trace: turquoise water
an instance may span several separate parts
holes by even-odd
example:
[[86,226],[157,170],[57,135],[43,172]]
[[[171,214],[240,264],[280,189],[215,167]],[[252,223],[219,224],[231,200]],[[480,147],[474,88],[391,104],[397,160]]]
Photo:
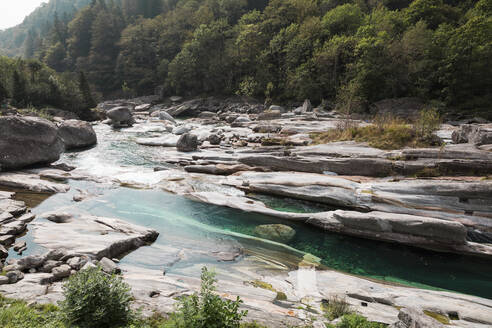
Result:
[[[480,296],[492,299],[492,262],[482,259],[422,250],[415,248],[322,232],[313,227],[293,222],[288,222],[264,215],[245,213],[237,210],[191,201],[183,197],[156,190],[139,190],[71,180],[71,191],[66,194],[57,194],[45,200],[32,210],[37,214],[67,206],[69,212],[121,218],[128,221],[155,229],[161,234],[152,246],[141,248],[123,258],[121,262],[156,269],[165,269],[170,272],[195,265],[232,265],[228,263],[219,263],[210,253],[239,244],[245,253],[268,258],[294,270],[305,252],[321,258],[321,263],[326,267],[357,275],[424,288],[443,289]],[[81,168],[85,168],[95,175],[139,178],[143,183],[157,183],[152,167],[166,165],[161,158],[167,156],[166,149],[140,146],[134,143],[135,138],[149,135],[148,126],[140,125],[132,130],[111,131],[110,127],[98,125],[96,129],[99,139],[98,146],[84,152],[65,154],[63,161]],[[258,224],[285,223],[296,230],[296,237],[286,245],[276,245],[269,242],[248,237]],[[332,209],[321,205],[267,196],[249,195],[265,202],[268,206],[280,210],[294,212],[318,212]],[[96,195],[80,203],[73,203],[72,198],[78,188]],[[33,241],[29,233],[23,238],[28,244],[28,252],[42,251]],[[175,261],[176,254],[182,251],[186,254],[179,262]]]
[[[237,241],[247,250],[253,248],[255,253],[262,252],[268,254],[272,245],[259,241],[244,239],[240,234],[253,235],[253,229],[260,224],[282,223],[290,226],[296,230],[296,237],[286,245],[294,249],[316,255],[326,267],[357,275],[424,288],[442,289],[465,293],[492,299],[492,263],[483,259],[428,251],[394,244],[361,239],[319,231],[315,228],[294,222],[287,222],[269,216],[247,213],[232,209],[191,201],[183,197],[155,190],[140,190],[125,188],[102,190],[102,195],[75,205],[73,211],[102,216],[117,217],[144,226],[150,227],[160,232],[158,240],[149,248],[140,249],[124,258],[121,262],[153,268],[164,268],[168,271],[197,263],[218,263],[213,258],[205,255],[194,255],[174,266],[169,266],[169,258],[162,249],[171,248],[206,252],[212,251],[216,245],[224,240]],[[71,193],[56,195],[45,201],[35,209],[38,214],[64,203],[69,204]],[[276,260],[294,269],[293,257],[300,261],[302,254],[288,248],[281,249]]]

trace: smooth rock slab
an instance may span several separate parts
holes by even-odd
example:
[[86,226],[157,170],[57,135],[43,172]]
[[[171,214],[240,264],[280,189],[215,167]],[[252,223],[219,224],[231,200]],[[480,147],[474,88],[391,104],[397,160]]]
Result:
[[30,192],[45,193],[64,193],[70,190],[70,187],[67,185],[53,182],[41,179],[39,175],[35,174],[31,174],[22,172],[8,172],[4,173],[0,173],[0,186],[10,187],[11,188],[32,191]]
[[72,254],[82,254],[99,259],[104,257],[113,258],[151,242],[155,241],[158,235],[158,232],[117,219],[88,216],[81,216],[73,219],[66,223],[56,223],[49,221],[37,221],[32,224],[32,231],[35,242],[49,250],[54,250],[63,249]]

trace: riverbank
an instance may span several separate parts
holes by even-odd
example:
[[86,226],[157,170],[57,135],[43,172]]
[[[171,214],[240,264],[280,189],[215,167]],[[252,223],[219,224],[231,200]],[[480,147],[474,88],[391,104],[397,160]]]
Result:
[[[492,305],[489,300],[473,296],[384,284],[329,270],[331,254],[341,252],[316,236],[338,234],[358,237],[364,246],[352,253],[370,256],[370,249],[388,242],[435,251],[462,255],[444,255],[439,261],[460,263],[458,259],[469,258],[488,266],[491,253],[489,243],[491,185],[487,179],[491,154],[484,145],[452,144],[439,148],[382,151],[357,142],[341,142],[309,146],[312,133],[335,128],[340,120],[335,113],[269,111],[247,114],[256,104],[228,105],[228,110],[219,114],[195,100],[193,105],[170,100],[170,104],[105,104],[107,112],[122,106],[131,114],[115,125],[132,125],[122,129],[100,124],[94,126],[99,142],[95,148],[62,154],[61,162],[77,168],[66,172],[55,167],[0,174],[0,186],[18,194],[3,193],[2,208],[9,212],[6,227],[19,227],[10,236],[21,234],[16,242],[28,240],[22,257],[10,250],[8,259],[25,257],[31,253],[65,248],[72,258],[100,260],[104,257],[115,258],[132,288],[138,305],[170,313],[176,296],[198,288],[197,271],[202,264],[217,266],[220,280],[225,282],[218,290],[225,297],[241,296],[250,312],[250,319],[265,319],[264,313],[275,313],[265,322],[275,326],[310,322],[313,315],[321,320],[323,301],[337,295],[344,295],[350,304],[371,320],[390,324],[396,322],[400,307],[424,310],[454,319],[453,324],[465,327],[483,327],[489,324]],[[14,285],[0,285],[0,293],[37,302],[53,302],[60,298],[60,282],[50,280],[53,272],[39,272],[44,263],[31,268],[22,268],[24,279]],[[254,226],[273,223],[293,226],[297,234],[292,242],[278,243],[254,236]],[[152,246],[143,247],[147,241],[135,243],[130,234],[150,228],[161,234]],[[447,175],[431,178],[416,178],[415,171],[445,167]],[[182,152],[178,143],[183,134],[195,135],[187,145],[194,151]],[[444,125],[437,133],[450,142],[452,132],[463,128]],[[461,282],[472,281],[473,270],[479,266],[464,261],[462,265],[472,270]],[[352,237],[330,241],[350,249],[358,242],[346,242]],[[20,214],[27,210],[26,202],[36,216],[31,223]],[[450,276],[458,274],[457,265],[444,270]],[[271,285],[271,289],[259,288],[253,281],[261,281]],[[376,253],[367,262],[377,262],[386,255]],[[122,247],[119,252],[107,252],[124,243],[137,247]],[[422,281],[418,287],[436,287],[437,280],[428,284]],[[383,265],[399,265],[396,256]],[[273,146],[263,145],[272,140],[284,139]],[[31,196],[43,192],[47,200]],[[278,300],[278,292],[286,295],[287,300]],[[227,214],[220,214],[224,207],[231,208]],[[356,261],[354,256],[339,261]],[[177,194],[171,197],[159,189]],[[237,220],[252,221],[244,226]],[[139,248],[127,256],[129,249]],[[392,281],[410,283],[406,279]],[[287,199],[296,205],[287,206]]]

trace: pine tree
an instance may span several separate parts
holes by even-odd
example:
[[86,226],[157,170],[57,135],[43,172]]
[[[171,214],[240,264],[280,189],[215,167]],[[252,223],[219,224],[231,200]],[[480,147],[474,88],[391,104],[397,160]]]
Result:
[[13,99],[14,99],[17,106],[22,106],[27,104],[27,95],[26,82],[21,76],[17,70],[15,70],[13,74]]
[[24,43],[24,58],[33,58],[35,53],[35,35],[33,31],[31,29],[28,33],[28,34]]
[[84,73],[84,72],[80,71],[79,74],[79,89],[84,103],[84,107],[89,109],[93,108],[97,105],[96,104],[92,96],[91,90],[88,82]]
[[4,85],[2,81],[0,81],[0,106],[3,105],[4,101],[8,98],[8,92]]

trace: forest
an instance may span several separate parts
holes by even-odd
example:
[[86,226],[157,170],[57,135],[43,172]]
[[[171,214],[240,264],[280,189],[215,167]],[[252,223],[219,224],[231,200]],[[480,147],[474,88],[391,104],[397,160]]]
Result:
[[[440,108],[450,108],[462,111],[488,111],[492,102],[492,0],[338,0],[108,0],[93,0],[85,6],[82,0],[59,15],[53,3],[57,2],[59,7],[63,0],[51,0],[51,11],[36,11],[38,18],[24,21],[22,33],[17,30],[17,37],[22,41],[22,55],[27,61],[16,70],[30,84],[51,68],[56,76],[72,77],[59,79],[55,82],[45,78],[46,90],[53,90],[56,83],[68,98],[76,77],[87,77],[97,99],[153,94],[157,87],[165,95],[199,96],[204,95],[230,96],[241,95],[283,103],[298,102],[308,98],[314,103],[351,112],[365,112],[371,103],[387,98],[418,97]],[[2,74],[3,89],[11,93],[15,79]],[[0,33],[0,45],[4,45],[7,38],[12,39],[13,30]],[[39,75],[31,66],[34,62],[42,68]],[[39,24],[50,12],[50,23]],[[52,91],[48,97],[57,97]]]

